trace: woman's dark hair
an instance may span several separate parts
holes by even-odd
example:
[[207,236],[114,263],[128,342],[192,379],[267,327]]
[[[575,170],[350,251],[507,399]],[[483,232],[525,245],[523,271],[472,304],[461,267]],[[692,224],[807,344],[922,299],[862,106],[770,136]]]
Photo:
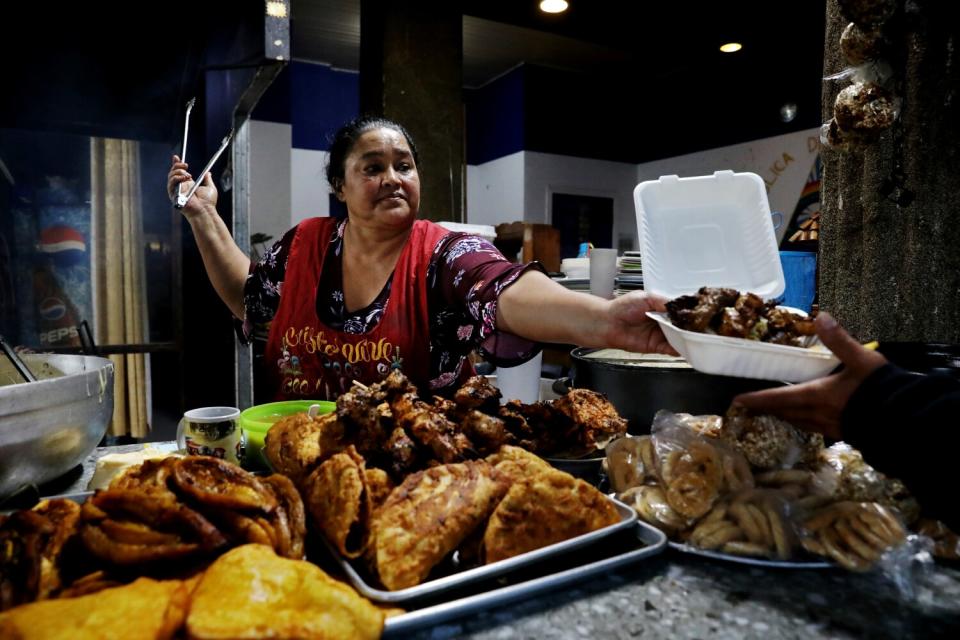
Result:
[[328,183],[335,194],[339,192],[345,178],[345,161],[359,138],[368,131],[381,128],[393,129],[404,136],[411,151],[415,165],[419,166],[419,159],[416,146],[410,134],[402,125],[386,118],[374,116],[360,116],[343,125],[334,135],[330,148],[326,172]]

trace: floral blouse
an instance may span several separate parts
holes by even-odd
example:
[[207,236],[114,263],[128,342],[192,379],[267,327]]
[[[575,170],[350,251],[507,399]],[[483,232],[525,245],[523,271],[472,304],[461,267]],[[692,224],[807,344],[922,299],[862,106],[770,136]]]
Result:
[[[526,271],[533,269],[544,270],[537,262],[519,266],[510,262],[489,242],[476,236],[452,232],[442,238],[435,248],[427,273],[429,289],[428,300],[430,320],[430,390],[438,390],[454,384],[463,361],[474,348],[478,348],[482,356],[499,366],[512,366],[525,361],[537,353],[538,347],[535,342],[498,330],[496,326],[496,310],[500,293]],[[345,306],[342,282],[342,258],[345,220],[334,229],[317,290],[315,305],[319,319],[333,329],[353,334],[365,334],[379,322],[390,296],[392,275],[375,300],[364,308],[349,313]],[[239,333],[244,343],[267,333],[254,327],[268,323],[274,316],[278,307],[291,244],[296,232],[296,227],[286,233],[251,269],[245,285],[244,297],[246,314]]]

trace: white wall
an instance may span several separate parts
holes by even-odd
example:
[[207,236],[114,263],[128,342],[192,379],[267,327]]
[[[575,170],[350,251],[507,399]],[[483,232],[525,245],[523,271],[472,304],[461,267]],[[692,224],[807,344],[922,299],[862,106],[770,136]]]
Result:
[[466,222],[470,224],[482,224],[494,226],[498,224],[525,220],[524,193],[524,158],[526,154],[522,151],[479,165],[467,165],[467,205]]
[[291,212],[291,166],[290,162],[291,142],[291,125],[250,120],[250,161],[251,179],[250,190],[251,204],[249,228],[251,233],[264,233],[273,237],[273,241],[279,240],[290,226]]
[[771,211],[783,212],[784,218],[777,234],[778,242],[782,239],[819,150],[819,128],[783,135],[642,164],[636,167],[635,183],[654,179],[664,175],[676,175],[683,177],[709,175],[718,170],[732,170],[736,172],[750,172],[758,174],[766,183]]
[[290,186],[292,205],[291,226],[306,218],[329,215],[329,188],[325,175],[328,156],[328,152],[293,148],[291,152],[291,181]]
[[636,165],[632,164],[534,152],[526,152],[525,168],[524,207],[527,222],[552,224],[552,195],[558,193],[613,198],[613,235],[610,246],[619,247],[618,239],[622,236],[633,237],[633,246],[636,246],[636,226],[632,192],[636,184]]

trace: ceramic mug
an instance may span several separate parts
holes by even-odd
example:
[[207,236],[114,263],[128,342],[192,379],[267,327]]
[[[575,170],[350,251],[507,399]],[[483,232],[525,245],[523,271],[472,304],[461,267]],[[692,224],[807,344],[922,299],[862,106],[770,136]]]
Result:
[[244,441],[239,423],[240,409],[233,407],[204,407],[187,411],[179,422],[177,432],[177,442],[181,451],[185,451],[187,455],[207,455],[220,458],[239,465],[243,459],[244,451]]

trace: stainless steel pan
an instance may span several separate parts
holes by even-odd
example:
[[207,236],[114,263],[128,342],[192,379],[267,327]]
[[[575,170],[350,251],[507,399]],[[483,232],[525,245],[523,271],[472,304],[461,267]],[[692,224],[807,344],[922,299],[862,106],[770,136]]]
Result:
[[0,498],[13,494],[24,486],[41,484],[60,476],[84,460],[102,439],[113,413],[114,367],[111,361],[97,357],[73,355],[31,354],[21,357],[39,380],[12,384],[20,380],[11,363],[5,359],[0,359],[0,420]]

